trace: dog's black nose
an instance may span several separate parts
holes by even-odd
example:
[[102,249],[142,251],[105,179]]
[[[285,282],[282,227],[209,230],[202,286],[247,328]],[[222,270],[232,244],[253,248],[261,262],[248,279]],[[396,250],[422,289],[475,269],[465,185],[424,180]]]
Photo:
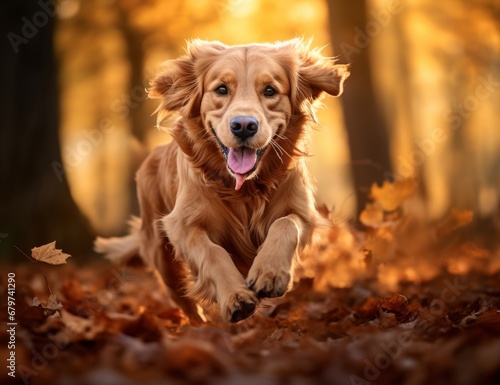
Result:
[[244,140],[256,134],[258,130],[258,122],[255,118],[248,116],[238,116],[231,119],[230,124],[230,128],[232,133],[237,137]]

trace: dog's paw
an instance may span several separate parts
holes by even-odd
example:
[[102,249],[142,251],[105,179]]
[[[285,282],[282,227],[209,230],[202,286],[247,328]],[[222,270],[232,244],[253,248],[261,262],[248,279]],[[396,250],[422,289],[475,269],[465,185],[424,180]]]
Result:
[[256,293],[259,298],[270,297],[268,298],[280,297],[288,291],[291,283],[291,275],[289,270],[276,268],[275,266],[265,265],[258,266],[252,266],[249,272],[246,282],[248,287]]
[[237,322],[241,321],[245,319],[254,313],[258,300],[254,292],[245,288],[237,291],[229,296],[225,303],[221,305],[221,313],[223,318],[231,322]]

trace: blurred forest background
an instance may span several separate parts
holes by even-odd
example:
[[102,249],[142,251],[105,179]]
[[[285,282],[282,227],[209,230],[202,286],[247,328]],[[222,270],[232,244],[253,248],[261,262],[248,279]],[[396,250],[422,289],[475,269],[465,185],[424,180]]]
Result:
[[0,255],[13,255],[12,244],[27,249],[54,240],[69,253],[88,253],[94,234],[109,235],[123,233],[128,216],[137,212],[133,174],[149,149],[170,139],[156,128],[153,113],[157,102],[147,100],[145,89],[162,61],[182,55],[186,39],[199,38],[231,44],[283,40],[298,36],[313,37],[313,46],[324,46],[325,54],[338,57],[340,63],[352,63],[352,72],[341,99],[325,98],[319,117],[321,124],[313,134],[310,165],[318,183],[318,201],[333,209],[339,222],[354,222],[372,183],[414,177],[418,183],[419,199],[413,202],[419,215],[431,221],[440,218],[453,207],[473,210],[478,223],[486,224],[498,234],[500,210],[500,3],[496,0],[443,1],[419,0],[162,0],[15,0],[0,4],[2,36],[0,71],[1,80],[0,117]]

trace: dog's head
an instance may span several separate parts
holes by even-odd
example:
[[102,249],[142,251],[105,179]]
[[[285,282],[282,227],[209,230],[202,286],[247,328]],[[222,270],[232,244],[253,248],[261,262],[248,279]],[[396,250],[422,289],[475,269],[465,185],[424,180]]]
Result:
[[[271,44],[255,44],[235,46],[226,46],[221,43],[196,40],[189,43],[187,53],[178,59],[165,62],[161,71],[152,82],[149,92],[150,97],[162,99],[159,108],[159,120],[172,113],[179,113],[183,122],[184,136],[196,150],[190,151],[190,156],[204,156],[206,149],[201,148],[209,137],[219,148],[219,160],[235,180],[235,189],[239,190],[245,180],[255,178],[265,166],[265,154],[271,152],[283,162],[283,158],[289,156],[301,134],[305,119],[314,119],[313,102],[324,92],[334,96],[340,95],[349,72],[346,65],[338,65],[330,58],[322,56],[318,50],[311,50],[308,44],[297,38],[286,42]],[[291,133],[292,128],[297,132]]]

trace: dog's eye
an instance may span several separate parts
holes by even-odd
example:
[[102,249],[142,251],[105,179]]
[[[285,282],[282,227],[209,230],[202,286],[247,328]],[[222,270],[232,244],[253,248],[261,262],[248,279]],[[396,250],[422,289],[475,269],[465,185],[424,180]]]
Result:
[[267,86],[264,90],[263,94],[267,97],[271,97],[275,95],[277,92],[275,88],[271,86]]
[[220,95],[227,95],[228,93],[228,87],[224,85],[220,85],[214,90]]

